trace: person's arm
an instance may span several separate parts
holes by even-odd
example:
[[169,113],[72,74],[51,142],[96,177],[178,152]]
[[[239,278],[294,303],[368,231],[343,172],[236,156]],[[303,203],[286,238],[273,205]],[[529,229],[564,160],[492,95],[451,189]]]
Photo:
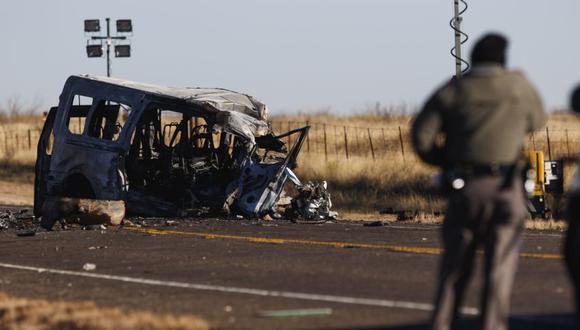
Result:
[[444,166],[444,154],[441,146],[437,146],[437,138],[443,129],[442,106],[437,93],[426,102],[426,103],[415,119],[412,126],[412,140],[415,150],[420,158],[426,163],[437,166]]

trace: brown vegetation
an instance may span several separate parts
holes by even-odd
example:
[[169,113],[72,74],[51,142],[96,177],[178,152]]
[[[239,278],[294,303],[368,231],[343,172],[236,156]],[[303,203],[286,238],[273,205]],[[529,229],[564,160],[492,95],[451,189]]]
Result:
[[[444,201],[431,190],[431,181],[437,170],[421,163],[413,154],[409,136],[409,129],[412,118],[407,107],[378,107],[363,114],[348,116],[337,116],[326,113],[311,115],[301,114],[290,116],[277,116],[272,119],[272,127],[278,133],[308,124],[312,126],[310,134],[303,147],[296,173],[305,181],[327,180],[335,208],[343,213],[352,214],[370,213],[375,214],[384,209],[419,209],[427,211],[442,210]],[[21,135],[18,149],[14,147],[15,139],[8,139],[9,147],[5,148],[2,133],[29,129],[38,131],[42,124],[41,116],[13,111],[6,117],[0,116],[0,178],[13,182],[32,183],[37,135],[32,135],[32,148],[28,148],[27,134]],[[556,159],[563,157],[573,158],[580,150],[580,122],[575,116],[564,113],[553,113],[547,125],[548,131],[540,130],[527,140],[529,147],[544,151],[546,158]],[[569,183],[576,170],[575,164],[568,162],[565,171],[565,183]],[[547,143],[549,136],[550,148]],[[12,109],[19,108],[13,105]]]
[[432,176],[436,174],[435,170],[417,162],[410,162],[406,163],[400,159],[391,159],[385,158],[375,161],[371,159],[358,157],[347,160],[335,160],[325,161],[323,157],[312,157],[306,154],[301,157],[296,173],[303,180],[324,180],[328,182],[333,202],[341,211],[358,212],[377,212],[389,208],[397,210],[418,210],[431,211],[442,210],[442,200],[436,195],[431,187]]
[[[400,209],[443,210],[443,200],[434,193],[430,185],[438,170],[422,164],[413,153],[409,135],[411,117],[373,114],[343,117],[324,114],[315,116],[299,115],[295,117],[275,117],[272,124],[276,131],[284,130],[308,123],[313,127],[308,142],[303,148],[297,172],[301,178],[308,180],[328,180],[334,203],[340,210],[349,214],[359,214],[363,212],[375,212],[388,208]],[[543,129],[531,135],[527,141],[527,148],[544,151],[545,159],[555,159],[566,158],[572,161],[580,150],[580,121],[573,115],[562,113],[553,113],[547,124],[548,130]],[[576,163],[568,161],[565,165],[565,185],[569,185],[576,172]],[[562,207],[562,200],[550,203],[557,216]],[[347,160],[345,144],[348,148],[349,157]],[[348,138],[347,143],[344,142],[345,134]],[[529,226],[537,228],[538,224]],[[336,135],[334,126],[338,128]]]
[[204,320],[190,316],[155,315],[147,312],[126,312],[116,308],[101,308],[90,302],[49,302],[45,300],[34,300],[14,298],[0,293],[0,329],[25,329],[46,330],[69,329],[83,330],[144,329],[169,329],[178,330],[209,329],[208,324]]

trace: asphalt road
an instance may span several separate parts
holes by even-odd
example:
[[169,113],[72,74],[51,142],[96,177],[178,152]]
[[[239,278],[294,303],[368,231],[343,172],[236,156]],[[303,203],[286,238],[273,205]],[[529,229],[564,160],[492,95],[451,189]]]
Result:
[[[439,230],[438,226],[397,225],[370,227],[357,223],[331,223],[320,225],[295,224],[282,221],[262,224],[245,220],[185,220],[169,226],[162,220],[147,220],[147,228],[110,228],[106,230],[70,230],[38,233],[31,237],[17,237],[14,232],[0,232],[0,291],[20,297],[72,300],[92,300],[102,305],[177,314],[193,314],[206,318],[215,328],[234,329],[423,329],[427,327],[434,292],[440,249]],[[573,329],[573,312],[571,290],[560,255],[562,234],[553,232],[526,232],[519,269],[515,282],[511,325],[513,329]],[[478,308],[478,296],[481,283],[479,269],[467,295],[465,313],[465,328],[472,328]],[[264,317],[264,311],[323,308],[326,315],[294,317]],[[96,270],[82,270],[85,263],[96,264]]]

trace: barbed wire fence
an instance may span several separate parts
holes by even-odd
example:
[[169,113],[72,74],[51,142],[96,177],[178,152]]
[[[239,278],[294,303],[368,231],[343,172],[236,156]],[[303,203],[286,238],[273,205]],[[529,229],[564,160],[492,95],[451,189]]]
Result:
[[[383,127],[368,127],[330,124],[317,122],[299,121],[271,121],[272,129],[276,135],[305,126],[310,126],[310,131],[302,147],[301,153],[308,154],[315,154],[322,157],[326,160],[349,160],[355,158],[366,158],[378,161],[387,158],[393,159],[397,158],[406,162],[418,161],[411,144],[410,127],[404,125]],[[525,149],[543,151],[546,159],[551,160],[574,157],[580,153],[580,129],[546,127],[533,133],[526,140]],[[0,154],[14,154],[15,152],[36,150],[41,131],[40,127],[9,129],[10,126],[0,127]],[[291,145],[296,141],[297,135],[291,135],[283,138],[287,144]]]
[[[364,157],[379,160],[383,158],[399,158],[405,161],[417,161],[412,145],[409,126],[367,127],[304,122],[286,121],[272,121],[272,128],[276,134],[301,127],[310,126],[310,132],[305,142],[301,152],[323,155],[326,160],[333,159],[341,159],[348,160],[354,157]],[[545,127],[545,128],[530,134],[524,145],[525,150],[535,150],[543,152],[546,160],[551,160],[575,157],[580,151],[580,129],[557,128]],[[287,143],[292,142],[291,137],[287,137]]]
[[0,130],[0,152],[4,155],[9,155],[21,151],[36,150],[40,136],[41,128],[29,128],[23,129]]
[[[300,122],[291,121],[283,122],[275,121],[271,124],[276,135],[286,131],[306,126],[310,126],[310,130],[302,148],[301,152],[324,155],[325,159],[350,159],[356,157],[364,157],[374,159],[390,156],[398,156],[405,159],[410,150],[409,135],[408,129],[401,127],[392,127],[376,128],[342,125],[343,126],[322,123]],[[291,145],[294,141],[292,136],[287,136],[285,142]]]

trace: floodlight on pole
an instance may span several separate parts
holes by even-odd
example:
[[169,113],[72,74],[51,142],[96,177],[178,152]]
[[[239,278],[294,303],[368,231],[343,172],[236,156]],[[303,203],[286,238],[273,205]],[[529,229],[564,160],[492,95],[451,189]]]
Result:
[[130,57],[131,51],[130,45],[116,45],[115,48],[115,57]]
[[98,57],[102,57],[103,53],[103,50],[102,45],[98,44],[93,44],[95,45],[88,45],[86,46],[87,56],[90,58]]
[[129,19],[121,19],[116,21],[116,26],[118,34],[119,33],[131,33],[132,31],[132,21]]
[[[106,35],[88,35],[86,49],[88,58],[103,57],[103,40],[106,45],[107,63],[107,76],[111,77],[111,61],[110,54],[111,46],[114,45],[115,51],[115,57],[122,57],[126,58],[131,56],[131,49],[130,44],[116,44],[120,41],[128,40],[127,35],[120,35],[112,36],[110,29],[110,18],[106,18]],[[116,21],[117,34],[121,34],[132,33],[132,21],[129,19],[121,19]],[[90,33],[100,32],[100,19],[88,19],[84,21],[84,29],[85,33]]]
[[97,19],[86,19],[88,20],[84,20],[84,31],[87,32],[99,32],[100,30],[100,21]]

